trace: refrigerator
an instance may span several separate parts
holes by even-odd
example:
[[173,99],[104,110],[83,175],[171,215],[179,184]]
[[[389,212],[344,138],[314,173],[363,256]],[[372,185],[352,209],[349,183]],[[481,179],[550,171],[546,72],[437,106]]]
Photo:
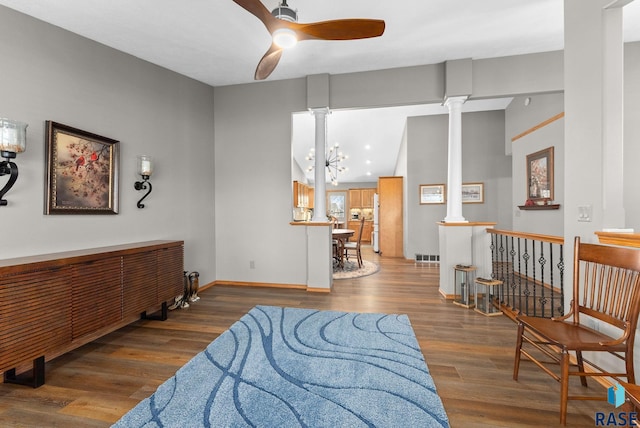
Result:
[[379,196],[376,192],[373,197],[373,223],[372,240],[372,244],[374,252],[379,253]]

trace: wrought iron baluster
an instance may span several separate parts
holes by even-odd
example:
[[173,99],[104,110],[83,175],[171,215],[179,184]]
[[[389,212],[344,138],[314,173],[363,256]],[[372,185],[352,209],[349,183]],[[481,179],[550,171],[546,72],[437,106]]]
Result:
[[515,238],[511,237],[511,248],[509,252],[511,259],[509,264],[510,268],[509,275],[509,289],[511,293],[510,300],[510,304],[513,309],[516,309],[519,305],[519,300],[520,298],[519,293],[520,292],[516,293],[516,288],[515,271],[513,267],[515,262],[515,258],[516,254],[514,250],[514,239]]
[[[524,238],[524,253],[522,253],[522,258],[524,261],[524,289],[522,292],[525,297],[525,314],[530,315],[529,309],[529,305],[530,301],[531,293],[529,286],[529,260],[530,258],[528,250],[528,240]],[[519,271],[521,275],[523,271]]]
[[533,295],[532,303],[533,305],[533,312],[531,315],[535,316],[537,314],[538,306],[538,289],[536,279],[537,281],[536,272],[537,272],[536,265],[536,254],[535,241],[532,240],[531,244],[532,250],[532,259],[531,257],[532,265],[532,273]]
[[547,300],[545,295],[544,274],[545,270],[545,266],[547,261],[544,256],[544,242],[540,241],[540,257],[538,258],[538,262],[540,266],[540,273],[541,277],[540,284],[540,293],[539,302],[541,307],[541,311],[540,313],[543,318],[545,315],[545,311]]
[[548,318],[564,314],[564,269],[563,246],[562,237],[540,237],[532,234],[504,231],[491,232],[491,249],[492,265],[491,278],[503,281],[496,291],[496,296],[504,308],[528,315]]

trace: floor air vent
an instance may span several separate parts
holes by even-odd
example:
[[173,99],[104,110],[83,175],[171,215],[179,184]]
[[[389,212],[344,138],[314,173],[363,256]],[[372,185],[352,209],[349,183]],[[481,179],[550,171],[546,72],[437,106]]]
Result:
[[439,255],[418,254],[417,254],[416,253],[415,258],[416,263],[439,263],[440,260]]

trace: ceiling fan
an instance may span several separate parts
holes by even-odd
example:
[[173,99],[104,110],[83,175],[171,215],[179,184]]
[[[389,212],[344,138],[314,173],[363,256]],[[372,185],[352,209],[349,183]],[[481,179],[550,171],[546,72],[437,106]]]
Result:
[[281,0],[280,4],[271,12],[258,0],[232,0],[258,18],[265,26],[271,35],[273,40],[272,44],[260,61],[255,72],[255,80],[263,80],[271,74],[279,62],[283,50],[294,45],[299,41],[308,40],[348,40],[369,38],[381,36],[385,28],[384,20],[366,19],[347,19],[324,21],[312,23],[297,23],[297,12],[289,7],[286,0]]

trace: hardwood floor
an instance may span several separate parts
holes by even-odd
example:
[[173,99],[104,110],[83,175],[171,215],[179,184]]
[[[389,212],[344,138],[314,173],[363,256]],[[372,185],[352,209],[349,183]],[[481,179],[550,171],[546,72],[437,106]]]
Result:
[[[141,400],[149,395],[165,380],[256,304],[366,312],[407,313],[409,317],[453,427],[557,427],[559,419],[559,384],[529,363],[522,362],[519,382],[511,380],[517,326],[506,317],[487,317],[444,300],[438,292],[438,265],[418,264],[402,259],[382,258],[364,246],[363,257],[380,265],[378,274],[358,279],[335,281],[333,293],[310,293],[298,290],[229,286],[216,286],[200,292],[201,300],[186,309],[171,311],[167,321],[139,321],[47,363],[45,385],[37,389],[5,384],[0,384],[0,427],[107,427]],[[614,409],[605,402],[569,401],[568,426],[593,427],[595,412],[609,412]],[[606,390],[591,381],[589,390],[598,396],[605,396]],[[577,379],[571,388],[582,389]]]

